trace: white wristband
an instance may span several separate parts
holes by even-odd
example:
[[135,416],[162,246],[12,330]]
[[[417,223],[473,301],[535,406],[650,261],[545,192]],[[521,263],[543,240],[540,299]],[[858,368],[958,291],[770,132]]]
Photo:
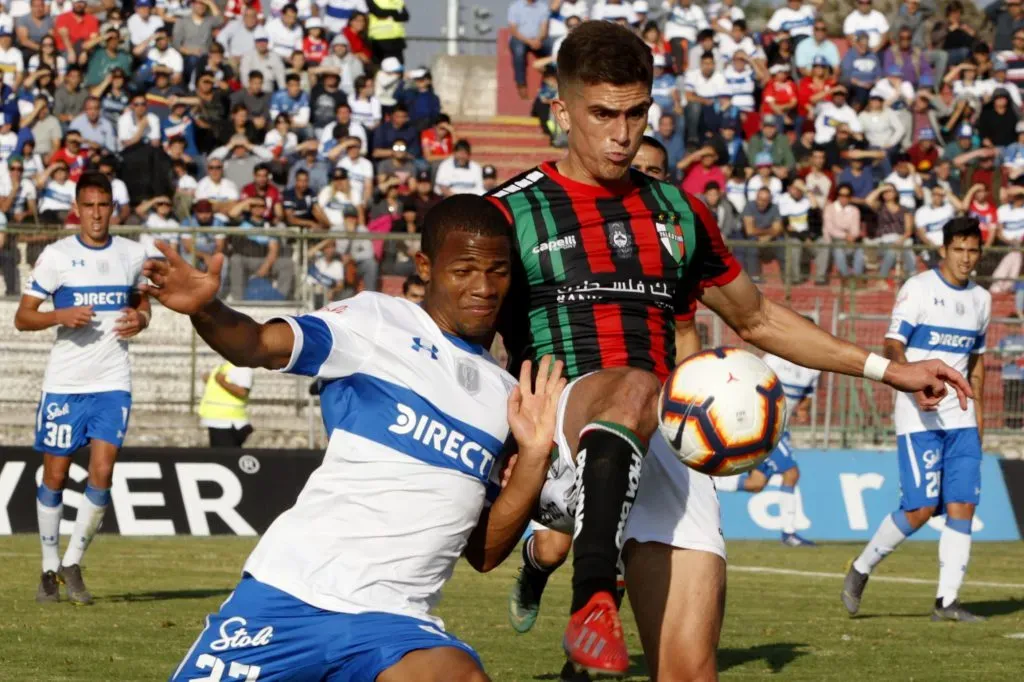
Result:
[[875,381],[882,381],[886,370],[891,361],[875,353],[870,353],[865,362],[863,370],[863,376],[868,379]]

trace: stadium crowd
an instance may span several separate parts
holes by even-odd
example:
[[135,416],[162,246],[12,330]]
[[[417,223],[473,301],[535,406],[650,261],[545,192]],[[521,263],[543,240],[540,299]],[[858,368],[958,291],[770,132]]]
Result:
[[[485,191],[498,183],[496,169],[472,162],[472,149],[441,110],[429,69],[404,65],[405,25],[410,16],[403,0],[262,0],[139,0],[135,2],[14,0],[0,15],[0,210],[6,223],[71,224],[75,181],[86,168],[97,168],[115,181],[115,223],[144,225],[143,242],[165,237],[202,262],[221,251],[228,257],[223,292],[234,300],[289,298],[301,276],[330,299],[377,287],[381,274],[409,276],[417,241],[321,240],[163,233],[167,228],[288,226],[300,229],[416,233],[426,211],[448,193]],[[938,244],[943,223],[960,212],[978,216],[988,244],[1019,246],[1024,235],[1024,138],[1020,86],[1024,85],[1024,18],[1020,0],[1001,0],[987,10],[996,32],[991,46],[961,21],[962,5],[955,0],[938,13],[933,0],[907,0],[888,18],[863,0],[843,23],[843,37],[830,37],[816,5],[789,0],[771,15],[762,33],[751,32],[735,0],[701,6],[688,0],[662,2],[514,0],[507,11],[514,73],[525,98],[528,67],[544,71],[533,109],[556,147],[566,139],[549,111],[557,92],[555,57],[566,34],[586,19],[630,24],[652,48],[657,69],[648,132],[666,147],[674,181],[712,206],[727,239],[751,242],[735,250],[755,278],[765,260],[777,260],[792,281],[828,282],[833,267],[842,279],[874,272],[881,287],[917,269],[913,255],[889,245]],[[1009,292],[1021,270],[1021,254],[986,256],[978,274],[994,277],[993,292]],[[0,259],[7,295],[19,293],[19,252],[13,234],[0,234]],[[29,266],[52,235],[20,235]],[[782,239],[798,239],[800,246],[782,248]],[[296,263],[309,261],[308,272],[298,273]]]
[[[735,0],[700,5],[691,0],[586,2],[515,0],[509,10],[511,52],[521,95],[526,84],[527,52],[537,55],[531,66],[544,72],[533,110],[556,147],[566,140],[548,106],[557,95],[555,62],[562,39],[584,20],[604,19],[631,26],[653,50],[656,73],[647,132],[666,148],[673,179],[716,211],[725,238],[752,244],[735,250],[756,280],[764,260],[777,260],[792,281],[828,282],[833,267],[841,278],[859,278],[871,269],[880,287],[891,288],[893,276],[913,274],[918,266],[911,252],[891,246],[941,244],[943,224],[958,214],[978,217],[988,246],[1003,245],[1015,250],[985,257],[977,274],[994,278],[993,293],[1010,292],[1021,270],[1020,244],[1024,233],[1024,125],[1020,87],[1024,86],[1024,17],[1020,0],[998,0],[986,10],[996,32],[992,45],[978,38],[976,28],[962,23],[963,4],[954,0],[938,11],[934,0],[904,0],[889,17],[862,0],[842,23],[842,36],[831,36],[821,12],[823,1],[788,0],[773,13],[760,33],[753,33]],[[772,246],[786,239],[799,241],[798,247]],[[1024,291],[1018,291],[1018,315],[1024,307]],[[934,256],[925,250],[918,259],[928,262]]]

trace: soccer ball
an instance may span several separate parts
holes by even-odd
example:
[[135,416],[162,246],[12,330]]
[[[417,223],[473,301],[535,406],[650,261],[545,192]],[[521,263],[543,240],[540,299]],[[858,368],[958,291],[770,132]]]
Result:
[[749,471],[761,463],[775,447],[786,429],[788,415],[783,387],[774,372],[757,356],[742,349],[723,347],[694,354],[677,366],[667,378],[659,399],[659,419],[661,432],[682,463],[708,475],[727,476]]

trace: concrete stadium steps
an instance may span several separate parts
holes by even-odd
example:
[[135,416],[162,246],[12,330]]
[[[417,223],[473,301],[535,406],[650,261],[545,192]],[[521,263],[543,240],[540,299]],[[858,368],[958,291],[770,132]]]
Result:
[[559,158],[563,155],[562,150],[551,147],[548,138],[540,129],[536,118],[521,116],[497,116],[486,119],[463,119],[454,121],[457,137],[469,140],[473,146],[473,159],[482,165],[493,164],[498,170],[498,178],[502,181],[538,164]]

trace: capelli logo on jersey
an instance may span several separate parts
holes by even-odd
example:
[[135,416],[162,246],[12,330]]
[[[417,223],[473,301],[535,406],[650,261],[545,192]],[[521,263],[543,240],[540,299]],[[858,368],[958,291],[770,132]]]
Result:
[[929,333],[928,346],[944,346],[956,348],[969,349],[974,345],[975,339],[974,335],[963,335],[933,331]]
[[488,477],[495,457],[481,445],[469,439],[462,433],[443,424],[427,415],[418,415],[412,408],[401,403],[396,403],[398,414],[394,424],[388,427],[389,432],[399,435],[411,435],[413,439],[458,462],[466,468],[484,478]]
[[547,241],[536,246],[532,250],[533,255],[545,252],[556,252],[577,247],[577,238],[573,235],[563,237]]
[[210,649],[219,652],[233,649],[259,647],[269,644],[273,635],[273,626],[265,626],[253,635],[250,635],[246,627],[248,623],[244,617],[233,617],[226,620],[220,627],[220,638],[210,643]]

